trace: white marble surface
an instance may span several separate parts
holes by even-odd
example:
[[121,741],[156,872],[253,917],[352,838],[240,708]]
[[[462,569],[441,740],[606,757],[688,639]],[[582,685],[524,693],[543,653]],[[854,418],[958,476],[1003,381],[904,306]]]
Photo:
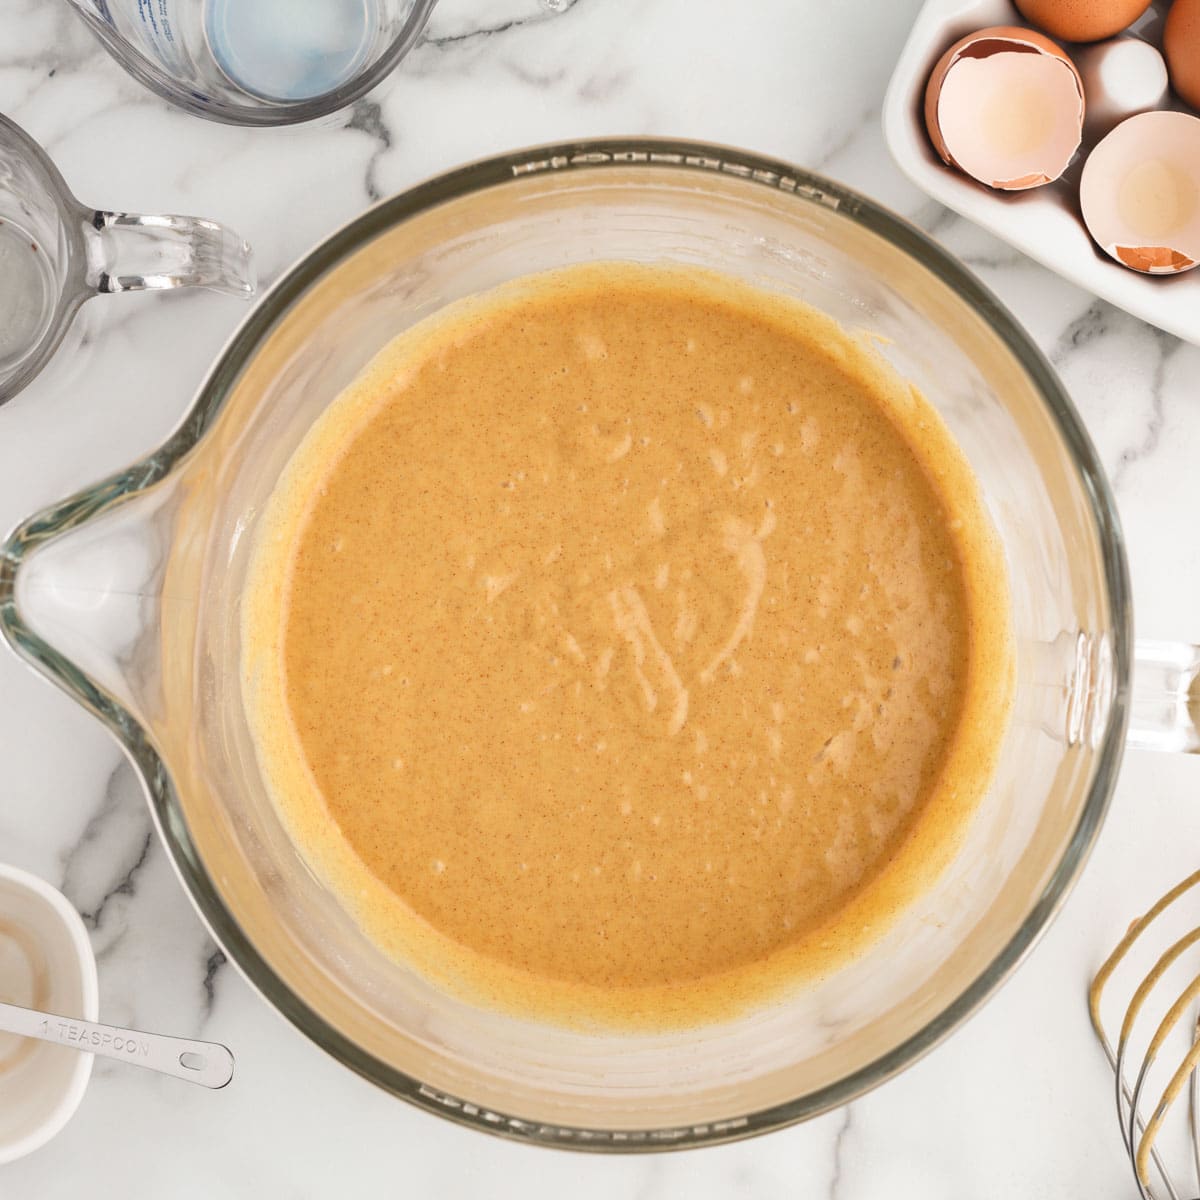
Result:
[[[104,1197],[539,1196],[672,1198],[762,1197],[905,1198],[1133,1196],[1111,1109],[1109,1072],[1087,1030],[1084,982],[1130,917],[1196,863],[1200,834],[1200,761],[1131,753],[1100,845],[1064,912],[1013,981],[954,1038],[904,1075],[839,1113],[764,1139],[676,1156],[598,1159],[505,1144],[408,1109],[328,1060],[258,999],[208,940],[155,841],[134,777],[100,727],[3,650],[0,666],[0,856],[58,883],[86,917],[98,953],[104,1019],[229,1041],[240,1059],[235,1085],[216,1095],[101,1062],[77,1117],[54,1143],[0,1173],[4,1200]],[[1200,353],[1087,296],[923,198],[902,181],[883,148],[878,118],[884,86],[919,0],[834,5],[813,0],[577,0],[556,13],[534,0],[442,0],[427,41],[370,100],[320,128],[245,133],[176,114],[125,77],[59,0],[0,0],[0,108],[45,144],[79,197],[100,207],[203,213],[231,223],[254,243],[264,281],[372,199],[470,158],[533,142],[600,133],[661,133],[730,142],[820,169],[879,198],[920,223],[967,260],[1016,312],[1061,370],[1113,477],[1128,538],[1140,633],[1200,641],[1200,473]],[[245,311],[235,300],[197,294],[118,297],[92,306],[87,340],[0,413],[0,528],[151,449],[177,420],[210,359]]]

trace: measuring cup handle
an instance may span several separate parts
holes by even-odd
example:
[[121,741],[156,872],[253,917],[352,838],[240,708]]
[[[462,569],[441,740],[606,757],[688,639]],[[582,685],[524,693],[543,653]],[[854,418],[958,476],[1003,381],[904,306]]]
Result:
[[88,216],[83,229],[87,253],[87,286],[97,294],[197,286],[244,298],[254,295],[256,281],[251,248],[245,240],[224,226],[210,220],[176,215],[144,215],[97,211]]
[[1200,754],[1200,646],[1185,643],[1138,639],[1136,646],[1127,746],[1136,748]]

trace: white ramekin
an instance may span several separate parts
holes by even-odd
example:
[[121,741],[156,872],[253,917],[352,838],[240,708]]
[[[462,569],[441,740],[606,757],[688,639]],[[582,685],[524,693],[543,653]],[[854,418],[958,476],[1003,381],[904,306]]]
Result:
[[[26,871],[0,864],[0,1000],[59,1014],[94,1021],[98,1015],[98,989],[95,959],[85,926],[74,908],[58,890]],[[81,1103],[91,1073],[94,1056],[62,1046],[0,1034],[0,1164],[10,1162],[38,1149],[62,1129]]]

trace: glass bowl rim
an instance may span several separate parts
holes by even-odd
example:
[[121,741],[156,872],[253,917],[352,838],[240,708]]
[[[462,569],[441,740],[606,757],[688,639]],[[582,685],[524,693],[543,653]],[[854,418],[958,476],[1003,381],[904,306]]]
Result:
[[[20,655],[108,725],[142,780],[158,832],[184,888],[218,944],[260,994],[309,1039],[355,1072],[393,1094],[459,1124],[523,1142],[602,1152],[656,1151],[733,1141],[791,1125],[847,1103],[913,1064],[980,1008],[1020,963],[1062,905],[1095,842],[1115,786],[1128,718],[1132,639],[1131,595],[1122,533],[1108,481],[1080,417],[1046,358],[1000,301],[947,251],[906,220],[856,192],[782,160],[706,142],[653,138],[594,138],[505,153],[450,170],[380,202],[319,243],[283,274],[240,324],[215,361],[180,424],[161,446],[138,463],[23,521],[0,547],[0,631]],[[727,1119],[689,1127],[619,1130],[554,1125],[499,1112],[438,1091],[363,1050],[308,1006],[262,958],[219,896],[191,841],[169,771],[143,728],[115,697],[32,631],[17,607],[14,584],[21,563],[34,549],[159,483],[194,448],[217,416],[258,344],[298,299],[332,267],[373,237],[438,205],[542,171],[602,171],[613,167],[681,170],[729,175],[834,209],[917,260],[988,324],[1030,378],[1074,460],[1104,554],[1104,572],[1112,614],[1112,692],[1089,793],[1067,847],[1018,930],[961,994],[906,1040],[850,1074],[800,1097]]]

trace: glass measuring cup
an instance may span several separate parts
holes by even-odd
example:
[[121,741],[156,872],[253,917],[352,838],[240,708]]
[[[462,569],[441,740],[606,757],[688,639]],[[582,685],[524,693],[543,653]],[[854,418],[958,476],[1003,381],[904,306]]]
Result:
[[437,0],[154,0],[68,0],[106,49],[129,74],[163,98],[195,115],[235,125],[272,126],[308,121],[342,108],[378,84],[415,44]]
[[13,122],[0,115],[0,308],[0,405],[14,396],[39,373],[56,350],[80,305],[96,294],[196,286],[248,298],[256,289],[250,246],[236,234],[211,220],[173,215],[140,215],[89,209],[74,198],[57,169],[40,147]]
[[[1106,478],[1081,422],[1050,366],[998,301],[941,248],[864,197],[776,160],[700,143],[623,139],[546,147],[466,166],[380,204],[321,244],[277,283],[226,347],[176,431],[145,459],[24,522],[0,548],[0,631],[27,660],[106,723],[140,774],[162,839],[183,883],[222,947],[268,1001],[317,1044],[379,1086],[449,1120],[530,1143],[612,1151],[676,1148],[748,1137],[841,1105],[909,1065],[959,1026],[1015,968],[1063,901],[1101,826],[1125,744],[1194,751],[1200,746],[1188,701],[1200,664],[1194,646],[1140,642],[1136,649],[1124,544]],[[704,265],[807,300],[848,326],[878,334],[881,351],[938,408],[975,470],[1009,563],[1017,654],[1015,707],[995,779],[944,876],[858,959],[778,1004],[727,1023],[645,1036],[557,1028],[466,1005],[379,951],[307,865],[285,830],[259,770],[240,695],[240,612],[248,555],[268,497],[291,453],[321,412],[395,334],[458,299],[530,272],[600,259]]]

